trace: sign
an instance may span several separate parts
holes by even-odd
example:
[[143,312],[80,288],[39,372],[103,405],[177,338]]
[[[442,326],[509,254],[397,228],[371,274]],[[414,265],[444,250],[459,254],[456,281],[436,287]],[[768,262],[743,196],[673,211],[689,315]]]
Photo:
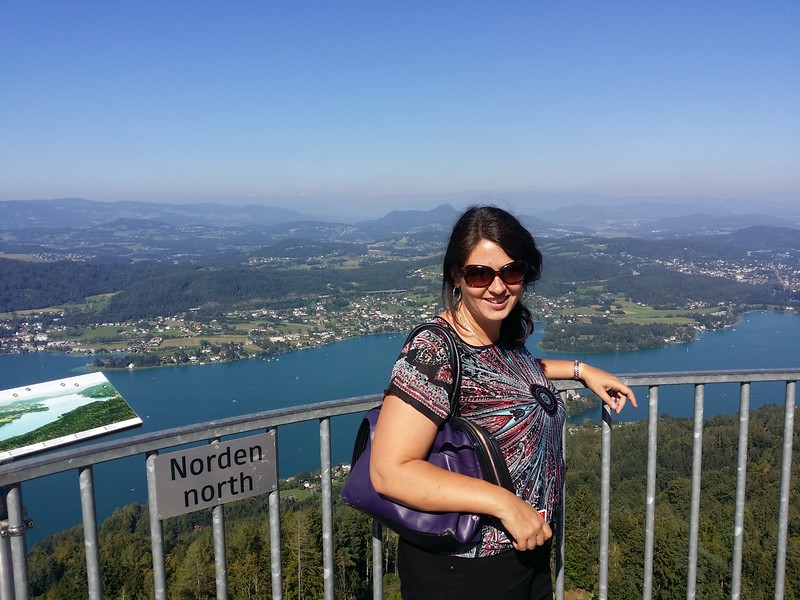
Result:
[[157,518],[163,519],[277,490],[277,470],[275,430],[226,442],[219,442],[183,451],[156,455],[154,460]]

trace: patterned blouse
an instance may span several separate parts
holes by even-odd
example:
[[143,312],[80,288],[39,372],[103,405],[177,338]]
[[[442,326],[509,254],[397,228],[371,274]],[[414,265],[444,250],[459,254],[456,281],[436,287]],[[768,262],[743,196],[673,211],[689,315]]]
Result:
[[[515,349],[496,345],[474,347],[464,343],[444,319],[437,317],[434,321],[452,331],[461,356],[462,369],[460,414],[483,427],[498,440],[514,483],[517,495],[544,513],[547,520],[553,522],[559,509],[565,469],[562,447],[562,433],[566,415],[564,401],[544,374],[540,364],[524,346]],[[447,346],[439,331],[427,329],[421,332],[404,347],[394,366],[387,392],[410,404],[439,426],[446,420],[449,409],[449,393],[453,383]],[[482,543],[460,556],[479,557],[497,554],[511,548],[511,542],[503,530],[488,524],[483,527]]]

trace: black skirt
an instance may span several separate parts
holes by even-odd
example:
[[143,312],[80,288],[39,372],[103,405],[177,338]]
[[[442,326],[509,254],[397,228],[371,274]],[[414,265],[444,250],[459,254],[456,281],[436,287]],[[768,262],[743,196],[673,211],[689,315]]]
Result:
[[521,552],[510,550],[497,555],[479,558],[464,558],[428,552],[406,542],[401,537],[398,549],[398,569],[403,600],[552,600],[553,594],[549,541],[543,546],[531,551]]

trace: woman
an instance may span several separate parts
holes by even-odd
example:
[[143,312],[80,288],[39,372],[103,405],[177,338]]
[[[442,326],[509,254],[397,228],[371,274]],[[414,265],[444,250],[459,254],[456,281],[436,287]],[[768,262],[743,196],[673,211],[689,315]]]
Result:
[[566,410],[550,379],[579,379],[618,414],[629,399],[636,406],[635,394],[614,376],[578,361],[534,359],[523,344],[533,329],[532,315],[520,301],[524,290],[541,276],[541,255],[530,233],[510,214],[493,206],[467,209],[453,228],[444,259],[442,292],[445,309],[435,320],[454,332],[462,363],[460,414],[483,426],[498,440],[515,484],[516,494],[482,480],[452,473],[428,464],[425,459],[439,426],[447,418],[451,376],[446,346],[437,331],[425,330],[405,345],[393,370],[373,440],[370,476],[376,491],[410,506],[429,511],[460,511],[492,515],[498,526],[485,525],[480,544],[463,554],[454,556],[431,553],[400,540],[398,564],[403,599],[552,599],[549,541],[560,504],[564,470],[561,439]]

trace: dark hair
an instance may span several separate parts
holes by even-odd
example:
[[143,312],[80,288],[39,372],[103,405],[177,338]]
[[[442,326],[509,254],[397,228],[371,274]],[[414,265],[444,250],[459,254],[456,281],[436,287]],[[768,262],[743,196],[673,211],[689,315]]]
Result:
[[[442,301],[446,310],[453,311],[456,307],[453,301],[454,288],[453,271],[463,267],[469,255],[480,241],[484,240],[493,242],[500,247],[514,260],[524,260],[528,265],[528,271],[522,283],[526,287],[540,278],[542,265],[542,256],[531,233],[513,215],[497,207],[485,206],[470,208],[461,216],[453,227],[443,261]],[[522,345],[527,337],[533,330],[533,319],[531,313],[521,302],[517,303],[501,325],[500,342],[515,347]]]

